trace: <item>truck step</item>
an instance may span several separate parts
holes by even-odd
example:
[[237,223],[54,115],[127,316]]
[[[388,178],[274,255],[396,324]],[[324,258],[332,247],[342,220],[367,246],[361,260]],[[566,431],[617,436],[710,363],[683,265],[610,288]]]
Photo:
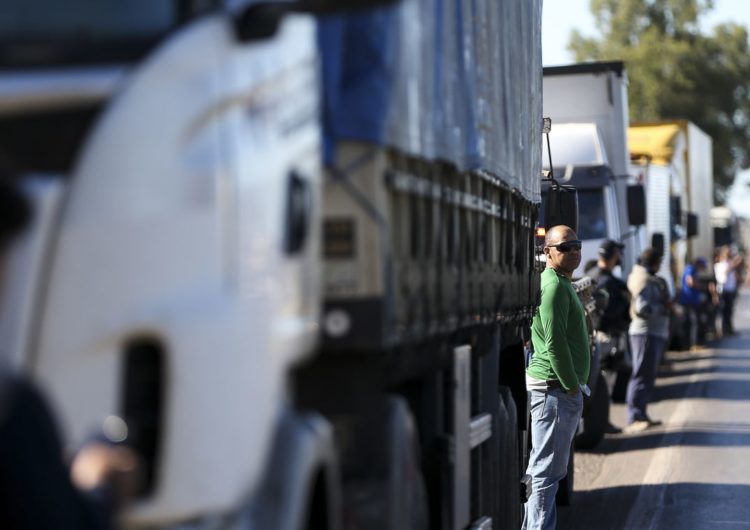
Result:
[[492,518],[485,516],[472,523],[468,530],[492,530]]
[[470,424],[470,432],[469,434],[470,448],[474,449],[492,436],[492,415],[489,413],[482,413],[472,418]]

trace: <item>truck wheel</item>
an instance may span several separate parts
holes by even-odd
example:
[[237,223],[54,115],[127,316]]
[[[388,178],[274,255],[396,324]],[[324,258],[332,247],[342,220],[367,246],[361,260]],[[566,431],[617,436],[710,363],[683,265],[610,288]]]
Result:
[[426,488],[421,469],[417,430],[411,413],[404,399],[399,396],[383,396],[383,400],[371,405],[370,412],[356,434],[362,450],[359,454],[352,450],[350,454],[356,454],[356,459],[350,455],[343,486],[344,527],[360,530],[399,530],[404,529],[425,530],[429,528]]
[[331,503],[328,498],[330,494],[327,490],[324,472],[321,471],[316,478],[313,487],[313,492],[308,509],[307,521],[305,526],[305,530],[338,530],[340,527],[338,519],[338,513],[330,513],[331,509]]
[[559,483],[558,490],[556,496],[556,504],[559,506],[569,506],[572,501],[574,485],[574,448],[572,443],[568,463],[567,474]]
[[389,454],[390,452],[388,479],[388,510],[387,525],[383,530],[427,530],[429,526],[426,488],[421,468],[418,435],[413,417],[404,400],[400,398],[391,398],[389,405],[390,409],[388,423],[389,436],[385,439],[390,440]]
[[607,385],[603,375],[599,372],[596,383],[595,390],[584,411],[583,418],[583,430],[575,439],[575,449],[592,449],[598,445],[604,436],[607,425],[609,421],[609,397]]
[[501,435],[502,439],[500,445],[502,451],[500,459],[502,466],[499,479],[500,485],[500,507],[502,511],[503,517],[494,528],[501,529],[515,530],[521,527],[523,514],[523,506],[520,502],[521,494],[520,485],[523,463],[523,454],[520,450],[521,446],[518,427],[517,408],[509,387],[500,386],[499,392],[500,396],[500,406],[507,411],[505,424],[501,426]]
[[611,396],[614,403],[625,403],[626,401],[627,387],[631,373],[630,367],[619,368],[614,377],[614,381]]

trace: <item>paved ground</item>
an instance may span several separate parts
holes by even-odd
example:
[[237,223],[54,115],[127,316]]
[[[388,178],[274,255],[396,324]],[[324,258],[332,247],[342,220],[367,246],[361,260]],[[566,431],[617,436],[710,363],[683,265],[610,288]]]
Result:
[[[745,292],[738,301],[736,316],[738,335],[715,343],[700,352],[668,352],[670,367],[661,374],[657,382],[655,401],[649,408],[650,416],[665,423],[638,435],[609,435],[594,452],[576,454],[576,490],[573,506],[559,510],[558,530],[718,529],[723,530],[750,529],[750,293]],[[620,426],[625,425],[624,405],[612,405],[611,421]]]

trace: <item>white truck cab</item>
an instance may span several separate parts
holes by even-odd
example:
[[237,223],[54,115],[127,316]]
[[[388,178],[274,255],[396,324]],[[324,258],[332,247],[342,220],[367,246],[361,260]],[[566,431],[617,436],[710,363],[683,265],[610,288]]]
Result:
[[[312,222],[321,177],[319,108],[314,20],[302,15],[285,17],[273,39],[245,40],[238,33],[236,14],[209,6],[178,9],[178,2],[109,2],[93,10],[89,2],[71,1],[61,10],[49,2],[12,2],[10,18],[2,21],[0,92],[0,152],[7,171],[24,180],[37,210],[35,224],[12,259],[0,344],[7,362],[26,371],[47,390],[68,444],[74,446],[113,425],[112,416],[122,417],[129,431],[113,434],[127,439],[145,459],[146,486],[138,503],[125,515],[129,524],[156,525],[224,513],[260,487],[276,436],[287,418],[287,368],[312,352],[318,332],[320,262],[318,226]],[[301,429],[327,436],[318,422],[300,420]],[[305,458],[322,460],[310,443]],[[301,509],[288,507],[287,517],[298,516]],[[285,459],[306,454],[289,450]]]
[[610,168],[605,147],[598,127],[592,123],[553,123],[551,137],[553,148],[553,176],[559,184],[575,187],[577,191],[579,220],[577,235],[583,242],[581,253],[581,264],[574,274],[582,277],[588,264],[598,258],[598,250],[602,242],[609,238],[618,242],[624,232],[620,217],[620,206],[615,185],[615,176]]

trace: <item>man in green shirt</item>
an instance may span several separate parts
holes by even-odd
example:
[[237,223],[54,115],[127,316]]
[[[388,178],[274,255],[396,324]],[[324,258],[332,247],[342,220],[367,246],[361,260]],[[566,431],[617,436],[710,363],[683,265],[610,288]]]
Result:
[[582,390],[588,392],[587,382],[590,368],[590,353],[584,309],[571,283],[572,274],[581,262],[581,244],[572,228],[558,224],[546,233],[544,252],[548,263],[541,279],[541,303],[532,322],[532,334],[533,356],[527,370],[527,387],[530,392],[531,427],[532,447],[527,473],[532,476],[532,492],[525,509],[524,530],[551,530],[555,528],[556,514],[555,498],[559,482],[566,474],[571,445],[583,408]]

